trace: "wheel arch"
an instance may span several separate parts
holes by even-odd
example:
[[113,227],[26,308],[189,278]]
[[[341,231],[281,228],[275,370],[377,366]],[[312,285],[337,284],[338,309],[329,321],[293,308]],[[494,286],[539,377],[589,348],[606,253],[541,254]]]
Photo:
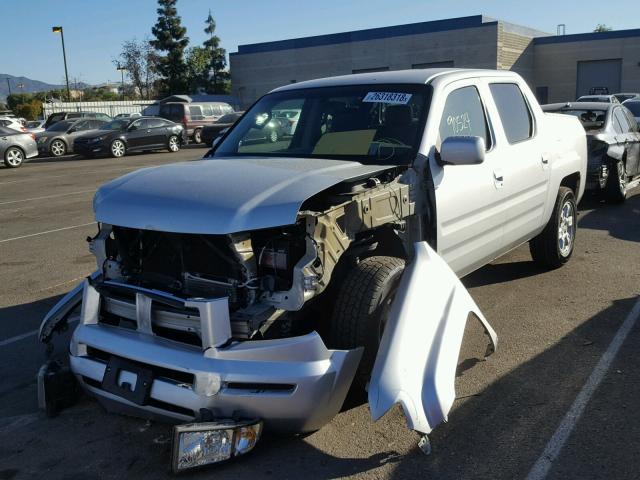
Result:
[[582,181],[581,177],[580,172],[575,172],[566,176],[562,179],[560,183],[560,187],[566,187],[571,189],[576,197],[576,200],[580,190],[581,182]]

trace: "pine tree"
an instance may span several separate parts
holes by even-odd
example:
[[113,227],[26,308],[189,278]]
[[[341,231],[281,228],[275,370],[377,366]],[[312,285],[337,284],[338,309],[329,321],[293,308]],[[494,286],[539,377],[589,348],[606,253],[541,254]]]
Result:
[[186,35],[186,29],[181,24],[181,17],[177,15],[176,0],[158,0],[159,8],[157,9],[158,19],[152,30],[155,39],[150,42],[157,51],[166,52],[166,55],[159,55],[156,68],[161,77],[161,90],[163,94],[175,94],[186,93],[187,81],[184,57],[184,51],[190,41]]
[[206,26],[205,33],[209,35],[209,39],[203,42],[204,47],[210,51],[210,65],[212,93],[226,93],[227,89],[227,82],[229,78],[229,73],[225,70],[227,65],[226,58],[226,49],[219,47],[220,39],[215,33],[216,23],[210,11],[205,22]]

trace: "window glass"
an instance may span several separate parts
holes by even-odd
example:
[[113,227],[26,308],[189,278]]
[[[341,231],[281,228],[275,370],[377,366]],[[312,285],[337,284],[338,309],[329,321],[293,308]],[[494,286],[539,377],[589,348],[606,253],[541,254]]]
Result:
[[157,119],[153,118],[154,119],[148,119],[146,120],[147,124],[147,128],[156,128],[163,127],[165,126],[165,122],[161,119]]
[[623,105],[627,108],[632,112],[634,116],[640,117],[640,101],[636,101],[632,102],[627,102]]
[[189,111],[191,119],[192,120],[202,120],[204,117],[201,110],[200,106],[195,106],[191,105],[193,106],[189,106]]
[[91,129],[89,121],[80,121],[73,125],[73,126],[76,130],[77,131],[81,131]]
[[209,117],[214,115],[215,114],[213,110],[211,105],[203,105],[202,107],[202,111],[203,115]]
[[629,132],[630,128],[629,124],[624,114],[620,108],[616,108],[614,112],[614,117],[615,121],[614,123],[618,125],[617,133],[625,133]]
[[630,131],[635,132],[639,131],[638,130],[638,125],[633,114],[632,114],[628,109],[624,108],[622,110],[626,117],[629,125],[630,127]]
[[448,95],[443,112],[439,127],[440,139],[442,141],[451,136],[477,136],[484,139],[486,148],[489,149],[491,144],[486,118],[478,91],[473,85],[455,90]]
[[490,89],[497,107],[507,140],[512,144],[531,138],[533,134],[533,129],[532,116],[518,85],[505,83],[496,83],[490,85]]
[[67,116],[68,119],[79,118],[80,118],[84,115],[80,113],[69,113]]
[[[261,98],[232,129],[222,142],[215,148],[215,157],[260,155],[266,157],[301,157],[323,159],[341,159],[381,165],[406,165],[413,161],[418,151],[428,108],[428,87],[421,85],[393,84],[375,84],[303,89],[271,93]],[[284,111],[300,112],[298,118],[290,119],[279,114]]]

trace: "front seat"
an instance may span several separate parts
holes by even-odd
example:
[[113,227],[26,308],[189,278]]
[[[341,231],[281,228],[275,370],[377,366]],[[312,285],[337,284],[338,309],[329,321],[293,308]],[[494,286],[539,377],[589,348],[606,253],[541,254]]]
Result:
[[378,131],[376,138],[378,140],[387,139],[409,145],[414,141],[417,125],[412,122],[411,109],[408,105],[393,105],[387,107],[385,111],[385,118],[384,125]]

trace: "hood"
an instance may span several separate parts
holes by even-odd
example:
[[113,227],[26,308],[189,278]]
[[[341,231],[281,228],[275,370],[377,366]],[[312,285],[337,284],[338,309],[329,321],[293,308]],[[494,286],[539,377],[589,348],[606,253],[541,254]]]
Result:
[[144,169],[131,173],[105,184],[97,192],[94,199],[94,209],[97,221],[124,227],[171,232],[206,234],[224,234],[284,225],[294,224],[299,210],[303,202],[314,195],[343,181],[368,176],[394,167],[365,165],[355,162],[323,159],[243,157],[195,161]]

